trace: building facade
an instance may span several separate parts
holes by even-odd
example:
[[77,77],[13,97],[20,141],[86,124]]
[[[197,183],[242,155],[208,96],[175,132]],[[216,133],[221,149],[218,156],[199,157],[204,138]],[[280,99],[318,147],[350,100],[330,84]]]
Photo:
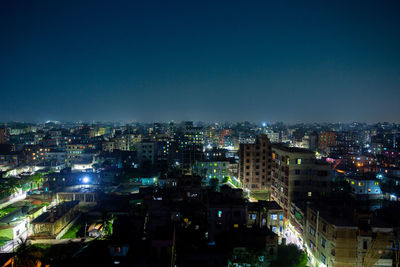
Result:
[[330,191],[330,165],[316,160],[314,152],[310,150],[285,146],[278,144],[272,146],[272,169],[271,173],[272,179],[271,192],[272,190],[271,198],[277,202],[284,210],[284,216],[288,219],[288,212],[292,201],[301,201],[321,196],[327,195]]
[[239,155],[239,179],[243,185],[243,187],[252,191],[270,191],[271,181],[271,145],[270,141],[266,135],[260,135],[256,137],[256,142],[253,144],[240,144]]

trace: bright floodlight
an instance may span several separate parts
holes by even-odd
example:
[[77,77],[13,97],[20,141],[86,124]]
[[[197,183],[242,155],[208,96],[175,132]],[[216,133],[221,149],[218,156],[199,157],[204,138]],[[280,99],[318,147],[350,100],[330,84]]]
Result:
[[88,183],[89,181],[89,179],[86,175],[85,178],[84,176],[82,180],[83,182],[84,183]]

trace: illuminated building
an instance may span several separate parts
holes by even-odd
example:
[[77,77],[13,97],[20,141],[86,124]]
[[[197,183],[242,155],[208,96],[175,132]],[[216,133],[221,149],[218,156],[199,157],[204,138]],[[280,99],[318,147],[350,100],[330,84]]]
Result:
[[355,266],[359,267],[370,266],[393,266],[392,258],[393,228],[370,214],[359,213],[349,206],[345,206],[331,205],[327,203],[320,203],[319,205],[313,206],[308,206],[306,212],[306,228],[304,232],[304,240],[307,251],[311,257],[314,266]]
[[240,144],[239,153],[239,178],[242,183],[244,188],[254,191],[265,191],[269,192],[271,184],[271,145],[269,139],[265,134],[257,136],[254,144]]
[[330,165],[324,162],[320,162],[316,160],[314,151],[300,148],[288,147],[280,144],[276,144],[272,146],[272,170],[271,168],[272,184],[271,188],[272,190],[271,198],[277,202],[280,206],[284,208],[284,215],[286,219],[288,217],[291,201],[296,201],[305,200],[327,195],[330,191]]
[[95,153],[90,150],[94,147],[91,145],[82,144],[76,143],[78,144],[70,144],[66,145],[66,160],[68,165],[77,164],[89,164],[93,162],[94,160]]
[[336,145],[336,141],[337,133],[335,132],[323,132],[319,134],[318,139],[318,148],[323,151],[327,149],[327,147]]
[[202,180],[206,182],[207,185],[209,183],[211,179],[218,179],[219,183],[221,184],[229,180],[231,176],[230,169],[230,162],[226,160],[222,161],[197,161],[195,164],[193,171],[196,175],[198,175],[204,179]]
[[354,196],[358,199],[368,200],[373,199],[382,199],[383,195],[380,186],[381,181],[377,179],[376,179],[375,175],[370,174],[372,175],[365,174],[365,175],[358,176],[354,176],[346,177],[346,180],[349,184],[351,188],[351,192],[353,196]]

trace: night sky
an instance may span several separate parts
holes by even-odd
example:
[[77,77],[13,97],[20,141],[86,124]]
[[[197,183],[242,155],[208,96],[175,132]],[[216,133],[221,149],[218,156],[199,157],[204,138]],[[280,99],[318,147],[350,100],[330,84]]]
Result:
[[253,121],[318,122],[385,121],[400,122],[400,1],[338,1],[232,1],[190,1],[117,1],[31,1],[1,0],[0,5],[0,88],[1,92],[0,121],[12,120],[27,121],[61,120],[166,121],[170,120],[239,121]]

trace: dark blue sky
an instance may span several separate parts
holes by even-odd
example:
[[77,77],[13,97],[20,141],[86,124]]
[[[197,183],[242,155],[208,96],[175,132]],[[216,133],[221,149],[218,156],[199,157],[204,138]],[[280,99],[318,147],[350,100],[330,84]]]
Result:
[[117,1],[21,1],[5,0],[0,2],[0,87],[2,99],[0,107],[0,120],[125,120],[152,121],[189,119],[194,120],[272,121],[279,120],[290,122],[305,121],[389,121],[400,122],[400,1],[338,1],[204,1]]

